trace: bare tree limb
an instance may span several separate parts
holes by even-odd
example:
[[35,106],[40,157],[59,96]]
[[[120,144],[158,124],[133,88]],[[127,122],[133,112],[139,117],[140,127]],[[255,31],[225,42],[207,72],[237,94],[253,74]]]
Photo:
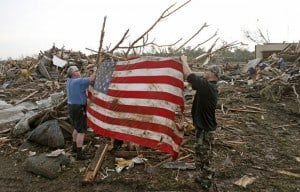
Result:
[[195,58],[197,60],[204,57],[207,57],[206,60],[202,65],[206,65],[209,61],[212,55],[212,51],[216,44],[219,39],[220,38],[217,38],[208,50],[207,52]]
[[101,53],[103,41],[105,32],[104,31],[106,22],[106,18],[107,18],[105,15],[104,19],[101,32],[100,41],[98,52],[97,59],[96,58],[96,63],[97,67],[99,65],[99,61],[101,61],[100,56],[101,58]]
[[300,113],[300,99],[299,95],[296,90],[295,85],[293,85],[292,88],[294,93],[295,93],[298,104],[299,108],[298,106],[298,110]]
[[[149,41],[149,33],[162,21],[166,18],[174,13],[192,1],[189,0],[184,3],[175,9],[171,10],[175,5],[174,4],[165,9],[161,14],[149,28],[136,39],[132,42],[128,42],[128,46],[121,46],[124,41],[128,37],[129,29],[127,29],[118,43],[110,50],[109,49],[103,50],[103,45],[102,47],[105,31],[106,16],[105,16],[102,28],[100,39],[99,48],[97,53],[96,66],[102,61],[101,57],[105,55],[106,56],[111,57],[118,60],[123,60],[127,58],[130,52],[135,54],[142,52],[147,46],[162,47],[167,47],[173,46],[180,42],[182,38],[172,44],[166,45],[156,45],[155,40]],[[181,45],[174,51],[170,49],[166,50],[166,53],[171,53],[169,52],[176,53],[185,46],[193,39],[206,27],[208,27],[207,23],[204,23],[197,32]],[[206,62],[209,61],[213,53],[222,49],[224,49],[230,46],[230,44],[214,51],[213,50],[215,47],[219,38],[214,41],[209,50],[204,54],[200,56],[207,57]],[[203,42],[198,44],[194,49],[216,37],[218,30],[213,35]],[[118,49],[124,50],[115,57],[113,53]],[[95,51],[87,48],[86,49],[93,51]]]
[[[265,36],[262,32],[260,28],[258,28],[258,32],[260,36],[263,40],[265,43],[269,43],[270,42],[269,38],[267,39]],[[267,34],[268,35],[268,33]],[[268,37],[268,36],[267,37]]]
[[173,52],[176,52],[182,48],[183,47],[189,42],[203,30],[204,28],[210,26],[206,24],[208,23],[204,23],[198,31],[184,43],[178,48]]
[[203,42],[198,44],[199,45],[197,45],[191,50],[194,50],[198,48],[200,46],[206,43],[218,35],[217,34],[218,31],[216,31],[213,35]]
[[[101,52],[101,54],[102,54],[115,59],[118,60],[126,60],[126,58],[124,57],[120,57],[108,52]],[[86,48],[88,50],[93,52],[98,53],[98,51],[92,50],[94,49]]]
[[125,56],[127,56],[132,48],[132,47],[144,37],[149,34],[149,33],[160,21],[169,16],[180,9],[181,8],[191,1],[192,0],[190,0],[180,6],[176,9],[168,13],[167,12],[176,4],[174,4],[169,7],[164,11],[163,12],[160,16],[152,25],[148,30],[147,30],[132,43],[131,42],[131,46],[130,46],[125,54]]
[[212,45],[208,50],[208,51],[195,58],[197,60],[201,59],[202,58],[206,57],[206,59],[202,65],[203,66],[207,64],[210,60],[214,53],[221,51],[221,50],[229,48],[234,46],[238,44],[240,44],[235,41],[233,42],[223,46],[213,51],[213,49],[216,45],[216,44],[219,39],[220,38],[216,39],[214,43]]
[[258,28],[256,32],[251,32],[248,30],[244,30],[244,34],[247,39],[256,44],[267,43],[269,43],[270,42],[269,37],[269,35],[267,31],[265,36],[264,34],[260,28]]
[[126,38],[128,34],[129,30],[128,28],[119,42],[118,42],[114,48],[110,50],[110,53],[113,53],[114,51],[115,50],[121,47],[118,47],[121,45]]

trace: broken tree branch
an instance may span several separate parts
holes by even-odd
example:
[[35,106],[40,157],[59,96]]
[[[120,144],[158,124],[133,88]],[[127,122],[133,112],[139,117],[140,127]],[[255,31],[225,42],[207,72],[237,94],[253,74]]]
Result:
[[180,6],[176,9],[172,11],[171,10],[168,14],[168,11],[176,4],[174,4],[169,7],[164,11],[163,12],[157,20],[150,26],[148,30],[147,30],[134,41],[133,42],[128,49],[125,54],[126,58],[133,47],[134,47],[136,43],[137,43],[141,40],[146,36],[149,34],[149,33],[160,21],[169,16],[180,9],[181,8],[183,7],[191,1],[192,0],[190,0],[186,2]]
[[192,50],[194,50],[198,48],[200,46],[204,44],[212,39],[217,36],[218,32],[218,29],[213,35],[203,42],[200,43],[195,46]]
[[244,105],[244,107],[256,110],[261,111],[267,112],[266,111],[266,109],[264,109],[257,107],[252,106]]
[[293,85],[292,87],[294,94],[295,92],[297,103],[298,101],[298,110],[300,113],[300,101],[299,97],[300,99],[299,95],[296,90],[295,85]]
[[[125,57],[120,57],[107,52],[103,52],[100,54],[102,54],[115,59],[118,60],[124,61],[127,60]],[[93,52],[98,53],[98,52],[89,48],[85,48],[88,50]]]
[[251,110],[239,109],[234,109],[230,108],[232,109],[228,109],[228,111],[232,111],[243,112],[256,113],[264,113],[264,114],[267,112],[261,111],[255,111]]
[[30,94],[26,97],[15,103],[15,105],[16,105],[23,102],[32,96],[39,92],[40,91],[36,91]]
[[110,50],[110,53],[113,54],[113,53],[116,49],[120,48],[120,46],[126,38],[128,34],[129,30],[128,28],[119,42],[118,42],[114,48]]
[[109,144],[107,144],[103,147],[105,148],[100,148],[97,150],[95,158],[93,160],[90,165],[87,169],[85,175],[83,179],[83,183],[88,183],[93,181],[96,175],[104,160],[105,155],[107,151]]
[[101,32],[99,47],[98,53],[96,61],[96,66],[98,66],[100,61],[101,61],[101,53],[103,41],[105,33],[104,31],[106,22],[106,18],[107,18],[105,15],[104,19]]
[[175,52],[176,52],[182,48],[183,47],[189,42],[203,30],[204,28],[210,26],[206,24],[208,23],[204,23],[196,33],[185,42],[174,51]]

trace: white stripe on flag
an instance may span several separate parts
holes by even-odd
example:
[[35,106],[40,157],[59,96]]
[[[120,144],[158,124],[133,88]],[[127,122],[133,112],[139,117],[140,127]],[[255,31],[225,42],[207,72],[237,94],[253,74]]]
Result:
[[[138,114],[134,113],[122,112],[114,111],[107,109],[104,108],[93,103],[92,102],[89,106],[92,110],[96,111],[99,113],[112,118],[117,118],[126,121],[126,120],[137,121],[147,123],[152,123],[162,125],[170,128],[174,133],[180,137],[182,137],[182,133],[177,130],[175,122],[167,118],[159,116],[151,115]],[[145,121],[146,118],[147,120],[147,122],[143,122]]]
[[170,145],[171,145],[174,151],[179,152],[179,146],[174,142],[172,138],[167,135],[163,133],[150,131],[151,130],[143,130],[131,127],[129,127],[117,125],[108,124],[104,122],[93,117],[91,114],[87,113],[88,118],[95,124],[100,127],[107,130],[120,133],[125,134],[136,136],[138,136],[142,138],[155,140],[162,143],[166,143]]
[[154,69],[148,68],[150,69],[138,69],[119,71],[114,71],[113,73],[113,77],[126,77],[141,76],[145,76],[145,75],[150,77],[153,76],[169,76],[177,79],[181,81],[182,81],[183,77],[183,74],[179,71],[172,68],[158,68],[160,69],[152,68]]
[[180,106],[171,102],[165,101],[167,100],[149,99],[144,99],[128,98],[114,97],[107,95],[104,94],[100,92],[95,91],[94,89],[90,89],[90,90],[95,98],[96,97],[106,102],[113,103],[117,100],[118,100],[118,104],[123,105],[139,106],[150,107],[157,107],[168,110],[172,112],[180,110]]
[[111,90],[117,90],[121,92],[122,90],[127,91],[135,91],[140,90],[138,91],[156,92],[164,92],[169,93],[173,95],[175,95],[179,97],[183,97],[182,90],[182,89],[171,85],[163,84],[154,84],[148,83],[150,84],[134,83],[127,84],[125,83],[110,83],[109,88]]
[[164,61],[176,61],[179,65],[180,61],[179,63],[179,56],[178,59],[169,57],[160,57],[148,56],[144,56],[142,57],[141,57],[134,59],[126,61],[118,61],[118,65],[122,65],[135,64],[140,62],[151,61],[157,62]]

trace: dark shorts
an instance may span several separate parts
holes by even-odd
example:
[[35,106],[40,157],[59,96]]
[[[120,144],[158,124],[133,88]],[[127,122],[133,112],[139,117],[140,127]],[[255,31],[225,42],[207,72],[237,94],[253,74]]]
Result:
[[68,107],[70,118],[71,123],[75,129],[76,129],[78,133],[82,133],[86,132],[87,128],[86,115],[86,107],[85,105],[69,104]]

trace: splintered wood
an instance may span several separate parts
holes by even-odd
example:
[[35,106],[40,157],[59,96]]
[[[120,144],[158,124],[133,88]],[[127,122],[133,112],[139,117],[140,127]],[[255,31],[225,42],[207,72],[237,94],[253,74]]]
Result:
[[89,166],[86,171],[82,182],[85,183],[91,183],[94,179],[96,175],[104,160],[105,155],[108,149],[109,144],[107,144],[103,147],[99,147],[97,151],[96,152],[95,156]]

